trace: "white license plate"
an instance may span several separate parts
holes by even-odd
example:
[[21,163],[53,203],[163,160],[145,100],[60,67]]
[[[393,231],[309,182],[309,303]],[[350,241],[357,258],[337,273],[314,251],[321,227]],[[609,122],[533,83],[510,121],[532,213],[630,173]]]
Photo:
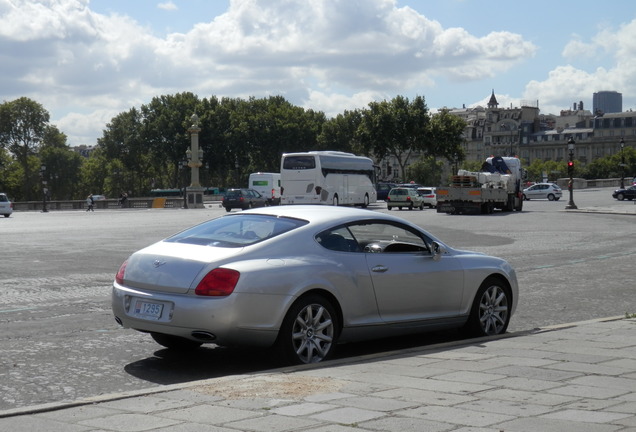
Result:
[[163,309],[164,304],[157,303],[147,302],[140,300],[135,300],[133,311],[135,315],[148,319],[154,319],[158,320],[161,316]]

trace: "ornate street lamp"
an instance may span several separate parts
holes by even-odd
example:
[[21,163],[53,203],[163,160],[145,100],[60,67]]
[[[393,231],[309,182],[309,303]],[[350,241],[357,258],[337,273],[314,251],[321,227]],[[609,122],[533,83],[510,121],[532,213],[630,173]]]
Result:
[[620,188],[623,189],[625,188],[624,179],[625,173],[624,175],[625,165],[623,149],[624,150],[625,143],[623,138],[622,137],[620,141],[621,161],[621,171]]
[[191,183],[189,187],[187,187],[187,201],[188,207],[197,208],[204,208],[203,199],[203,195],[204,189],[201,185],[199,179],[199,170],[202,165],[201,160],[203,156],[203,152],[199,145],[199,133],[201,129],[199,126],[199,119],[195,112],[191,117],[192,124],[188,130],[191,135],[191,145],[186,151],[186,157],[188,161],[188,165],[191,169]]
[[571,136],[568,141],[568,152],[569,156],[568,167],[569,181],[568,185],[569,195],[569,204],[564,208],[569,209],[576,209],[578,208],[575,204],[573,200],[573,185],[574,163],[573,159],[574,155],[575,142]]

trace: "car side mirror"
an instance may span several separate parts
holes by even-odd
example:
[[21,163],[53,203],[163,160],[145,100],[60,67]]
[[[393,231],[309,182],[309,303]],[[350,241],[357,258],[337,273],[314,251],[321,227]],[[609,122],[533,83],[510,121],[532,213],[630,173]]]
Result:
[[436,241],[431,242],[431,249],[432,257],[434,261],[438,261],[442,258],[441,257],[446,251],[445,247]]

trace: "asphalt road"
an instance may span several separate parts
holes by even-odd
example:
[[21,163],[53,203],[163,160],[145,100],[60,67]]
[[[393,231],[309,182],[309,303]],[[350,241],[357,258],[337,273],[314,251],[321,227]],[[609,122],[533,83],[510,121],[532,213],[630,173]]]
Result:
[[[110,310],[110,286],[118,267],[132,252],[182,229],[225,213],[221,207],[211,206],[197,210],[163,209],[143,210],[65,211],[44,213],[19,212],[0,220],[0,410],[53,402],[68,401],[91,396],[268,369],[276,364],[260,352],[206,348],[188,356],[173,355],[156,344],[149,336],[121,328],[115,323]],[[391,211],[420,225],[452,246],[480,251],[505,258],[517,269],[521,293],[520,304],[508,330],[513,332],[559,324],[636,312],[636,273],[633,268],[636,251],[635,219],[633,215],[594,214],[566,211],[567,196],[557,202],[533,201],[524,203],[524,212],[473,216],[437,214],[434,210]],[[433,342],[459,337],[449,332],[346,346],[339,351],[342,357]],[[603,205],[634,205],[627,201],[619,203],[611,198],[609,189],[576,191],[575,200],[579,208]],[[385,205],[370,206],[373,211],[387,212]]]

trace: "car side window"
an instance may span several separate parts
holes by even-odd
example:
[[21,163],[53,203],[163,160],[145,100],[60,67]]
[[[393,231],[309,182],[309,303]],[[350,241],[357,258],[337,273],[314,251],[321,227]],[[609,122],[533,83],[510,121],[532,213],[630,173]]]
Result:
[[397,223],[376,222],[355,224],[347,226],[356,240],[361,250],[368,253],[395,253],[430,252],[428,245],[430,239],[424,238],[421,234],[407,226]]
[[316,239],[320,245],[330,250],[342,252],[359,252],[359,246],[352,234],[346,227],[339,227],[337,228],[325,231],[316,236]]

